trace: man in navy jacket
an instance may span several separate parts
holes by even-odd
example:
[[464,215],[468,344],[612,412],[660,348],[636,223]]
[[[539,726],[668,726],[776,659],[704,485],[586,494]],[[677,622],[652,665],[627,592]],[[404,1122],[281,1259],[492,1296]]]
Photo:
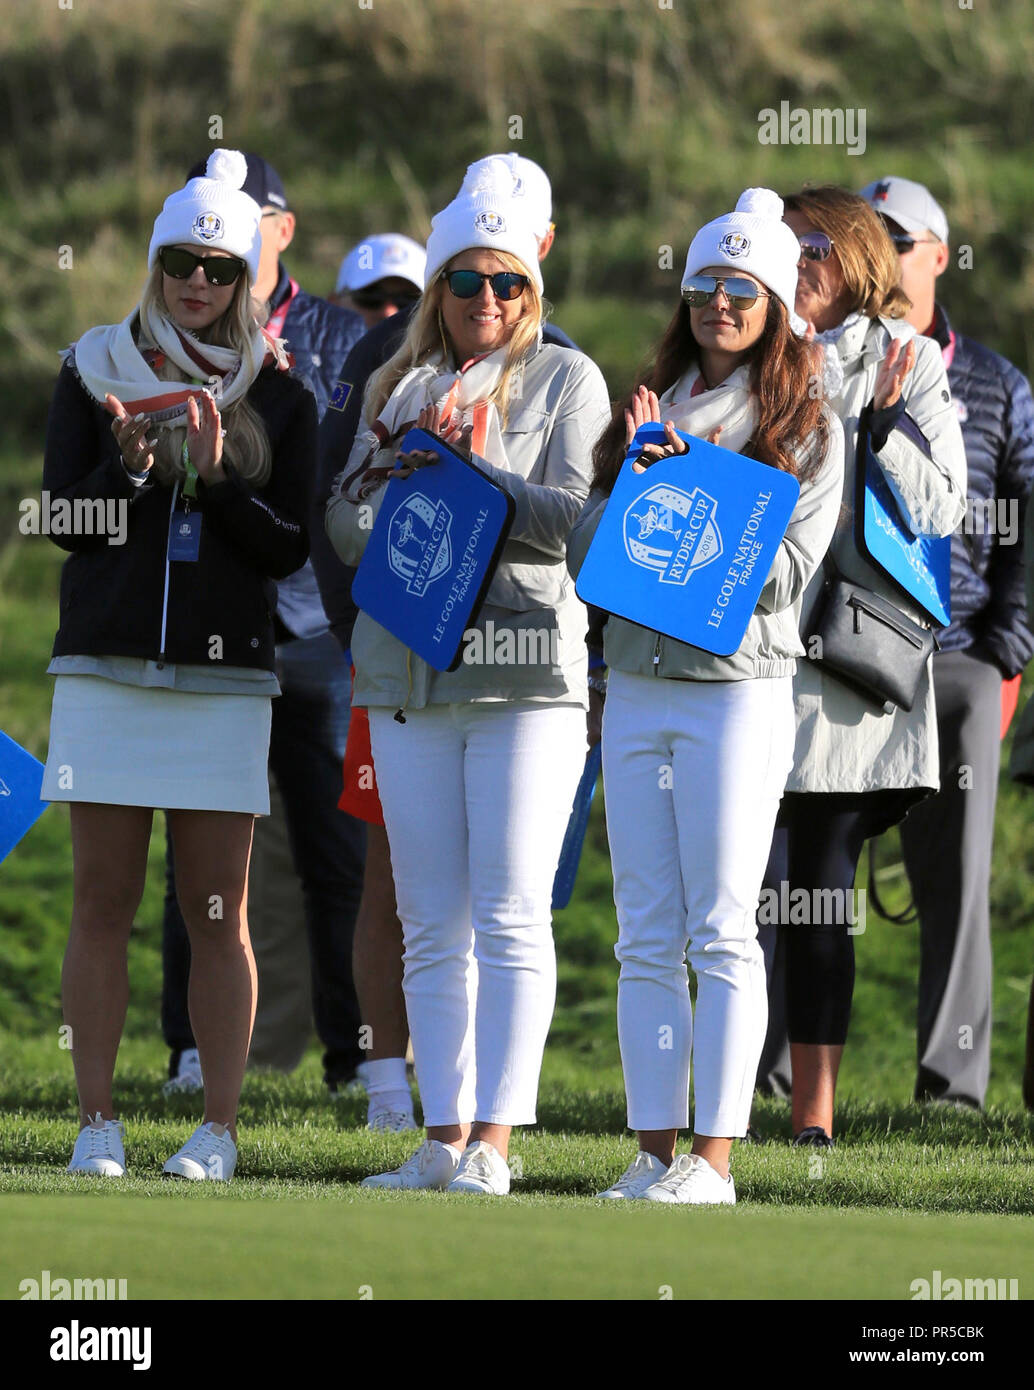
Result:
[[868,185],[861,193],[883,218],[900,256],[903,286],[913,305],[908,321],[941,345],[965,441],[968,473],[967,517],[951,543],[951,624],[938,633],[941,649],[932,659],[940,749],[941,791],[913,808],[901,827],[901,838],[920,923],[917,1098],[983,1106],[990,1066],[991,984],[989,884],[1002,722],[1002,683],[1018,676],[1034,651],[1034,640],[1026,619],[1023,555],[1024,515],[1034,476],[1034,403],[1027,380],[1009,361],[952,328],[942,307],[935,302],[935,286],[950,260],[947,218],[924,186],[890,176]]

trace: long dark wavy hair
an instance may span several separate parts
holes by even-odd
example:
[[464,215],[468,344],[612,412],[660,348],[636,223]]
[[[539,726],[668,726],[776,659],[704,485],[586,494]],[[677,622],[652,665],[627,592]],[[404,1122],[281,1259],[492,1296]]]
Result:
[[[748,351],[750,391],[757,403],[757,427],[740,452],[793,475],[801,482],[809,481],[820,470],[828,445],[828,427],[817,382],[821,382],[821,361],[816,349],[792,333],[786,308],[775,295],[771,295],[762,336]],[[689,307],[681,300],[650,362],[638,376],[642,384],[659,395],[677,382],[691,366],[699,364],[700,348],[692,332]],[[610,495],[627,450],[624,411],[632,405],[631,393],[614,407],[611,420],[593,449],[593,486]],[[809,446],[800,460],[796,456],[806,442]]]

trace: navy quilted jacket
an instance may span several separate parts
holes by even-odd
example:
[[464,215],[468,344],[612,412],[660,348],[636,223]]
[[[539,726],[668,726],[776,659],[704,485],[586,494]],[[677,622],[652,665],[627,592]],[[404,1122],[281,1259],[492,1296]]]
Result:
[[[289,307],[283,331],[288,350],[294,356],[295,372],[304,379],[316,397],[318,418],[322,419],[341,367],[353,346],[365,334],[365,324],[360,315],[300,289]],[[278,283],[270,298],[271,307],[275,310],[287,293],[289,282],[287,269],[281,260]]]
[[[1027,379],[1009,361],[977,342],[956,332],[954,355],[947,374],[958,412],[965,445],[968,473],[967,518],[952,538],[951,571],[951,625],[938,633],[943,651],[979,646],[1009,678],[1020,672],[1034,652],[1034,637],[1027,622],[1024,581],[1023,540],[1026,505],[1034,480],[1034,402]],[[949,343],[949,323],[942,308],[937,306],[933,337],[944,347]],[[983,504],[994,500],[993,510]]]

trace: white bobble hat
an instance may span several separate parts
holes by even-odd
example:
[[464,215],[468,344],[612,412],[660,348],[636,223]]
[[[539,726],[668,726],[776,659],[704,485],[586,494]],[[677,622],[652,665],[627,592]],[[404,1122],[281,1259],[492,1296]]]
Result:
[[148,268],[154,267],[159,249],[164,246],[188,243],[225,251],[243,260],[248,267],[249,282],[253,284],[257,276],[261,247],[260,229],[261,207],[241,189],[249,172],[244,154],[237,150],[215,149],[208,159],[204,176],[189,180],[184,187],[169,195],[154,225],[148,256]]
[[469,172],[456,198],[433,218],[428,244],[424,287],[428,288],[444,265],[454,256],[467,249],[478,248],[508,252],[516,257],[542,293],[543,285],[538,258],[538,241],[523,201],[513,197],[513,174],[506,159],[494,156],[480,162],[475,172]]
[[750,273],[782,301],[790,314],[794,312],[800,253],[799,240],[783,220],[783,200],[772,189],[753,188],[745,190],[738,200],[735,210],[705,225],[695,235],[689,249],[683,281],[715,264]]
[[514,153],[489,156],[470,165],[467,170],[461,192],[465,191],[470,183],[477,178],[482,168],[492,160],[501,160],[508,166],[513,182],[512,195],[515,199],[522,200],[528,220],[537,238],[542,239],[548,234],[552,219],[552,194],[550,181],[544,170],[534,161]]

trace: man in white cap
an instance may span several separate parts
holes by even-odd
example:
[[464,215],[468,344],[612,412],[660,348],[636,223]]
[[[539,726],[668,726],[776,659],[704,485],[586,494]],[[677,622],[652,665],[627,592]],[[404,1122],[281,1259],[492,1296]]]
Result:
[[1034,477],[1034,403],[1027,380],[1009,361],[955,330],[935,297],[936,282],[949,266],[948,225],[944,212],[924,185],[890,175],[870,183],[860,193],[882,218],[900,256],[903,286],[913,305],[908,321],[941,346],[965,442],[969,496],[965,526],[951,538],[951,624],[938,633],[941,649],[933,658],[939,738],[941,791],[913,808],[899,831],[920,923],[917,1100],[939,1100],[982,1107],[990,1069],[991,973],[989,882],[1003,715],[1003,681],[1016,681],[1034,650],[1034,640],[1026,619],[1022,542],[1024,513]]
[[[364,1024],[371,1026],[375,1048],[358,1072],[370,1095],[369,1121],[375,1128],[410,1129],[414,1124],[404,1061],[408,1033],[402,984],[402,927],[395,914],[392,883],[375,881],[377,876],[367,872],[356,932],[355,972]],[[347,652],[357,611],[350,597],[353,572],[341,563],[326,538],[322,519],[333,480],[349,456],[360,419],[363,395],[368,378],[400,347],[415,308],[415,303],[375,326],[354,346],[344,363],[321,427],[312,534],[312,558],[331,628]],[[505,161],[513,184],[511,195],[537,243],[539,262],[546,257],[554,241],[550,183],[544,171],[532,161],[509,153],[485,157],[467,168],[462,188],[471,186],[489,161]],[[368,862],[379,852],[378,862],[387,862],[387,838],[382,826],[368,825]],[[543,323],[543,342],[571,348],[577,345],[552,323]],[[364,981],[375,982],[376,999],[368,986],[364,998]]]
[[351,250],[341,263],[331,302],[353,310],[361,316],[367,329],[415,304],[423,290],[426,253],[418,243],[401,234],[389,233],[368,236]]

